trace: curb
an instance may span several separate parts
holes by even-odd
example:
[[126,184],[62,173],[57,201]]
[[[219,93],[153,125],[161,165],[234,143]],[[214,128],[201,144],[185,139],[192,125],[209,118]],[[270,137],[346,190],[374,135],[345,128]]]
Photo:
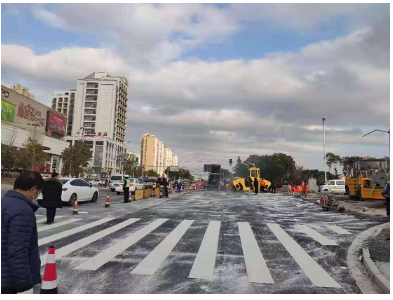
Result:
[[360,289],[363,294],[377,294],[383,292],[375,282],[369,275],[364,263],[361,262],[359,256],[362,256],[363,242],[368,238],[374,234],[379,230],[385,226],[391,223],[387,222],[373,227],[367,230],[360,233],[354,240],[348,249],[347,254],[347,264],[350,271],[352,277],[354,278],[357,285]]
[[369,250],[366,246],[362,248],[363,262],[370,276],[377,286],[382,290],[384,294],[390,294],[390,283],[381,273],[375,264],[372,260],[370,256]]

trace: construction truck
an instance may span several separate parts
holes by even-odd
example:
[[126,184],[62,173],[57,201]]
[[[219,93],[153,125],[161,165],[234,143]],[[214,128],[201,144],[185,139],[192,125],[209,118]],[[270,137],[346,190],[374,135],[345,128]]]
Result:
[[388,179],[387,169],[388,164],[386,159],[374,159],[364,158],[353,163],[353,167],[352,174],[348,174],[345,180],[345,188],[346,194],[352,198],[356,198],[360,200],[383,200],[385,199],[381,194],[384,187]]
[[[248,169],[249,173],[249,174],[248,178],[238,178],[234,180],[231,184],[233,188],[233,191],[237,192],[244,191],[254,191],[254,182],[255,178],[257,178],[258,184],[258,189],[260,189],[260,183],[261,179],[259,174],[261,169],[253,167]],[[264,191],[268,191],[271,185],[271,182],[265,179],[264,178],[265,184]]]
[[218,190],[218,188],[221,183],[221,165],[219,164],[211,164],[210,166],[207,184],[206,189],[209,190]]

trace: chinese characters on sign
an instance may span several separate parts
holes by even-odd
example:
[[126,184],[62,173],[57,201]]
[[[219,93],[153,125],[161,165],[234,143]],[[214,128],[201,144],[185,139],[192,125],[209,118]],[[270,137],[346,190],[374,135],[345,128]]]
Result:
[[38,121],[39,125],[41,126],[45,126],[45,118],[40,118],[41,116],[41,111],[39,111],[29,105],[26,105],[22,102],[20,102],[19,105],[17,116],[34,121]]
[[107,132],[87,132],[86,131],[85,136],[98,137],[107,137]]

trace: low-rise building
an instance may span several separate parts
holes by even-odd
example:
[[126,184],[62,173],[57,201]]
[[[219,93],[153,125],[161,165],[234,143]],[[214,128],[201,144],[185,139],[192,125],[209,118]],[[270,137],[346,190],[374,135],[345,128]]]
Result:
[[29,95],[17,92],[16,90],[2,85],[1,104],[2,109],[1,114],[1,144],[14,146],[17,148],[23,148],[24,143],[30,138],[36,139],[43,147],[44,151],[47,155],[46,168],[47,173],[55,171],[61,172],[62,161],[61,156],[62,151],[68,147],[68,143],[62,138],[66,135],[67,118],[41,103],[34,100],[31,94]]

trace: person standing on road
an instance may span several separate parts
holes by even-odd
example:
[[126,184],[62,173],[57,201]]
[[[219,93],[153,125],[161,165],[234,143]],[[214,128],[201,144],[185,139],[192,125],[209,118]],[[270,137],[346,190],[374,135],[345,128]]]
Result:
[[266,184],[263,178],[262,178],[260,182],[260,187],[262,194],[265,190],[265,186]]
[[387,183],[385,187],[383,188],[382,192],[382,196],[385,197],[386,211],[388,217],[390,217],[390,181],[387,181]]
[[129,193],[130,181],[127,177],[126,179],[125,177],[123,185],[124,197],[124,203],[128,203],[129,201]]
[[46,208],[47,212],[47,222],[44,224],[53,224],[56,213],[56,208],[62,208],[62,201],[61,197],[62,193],[62,182],[58,178],[59,173],[52,173],[51,177],[46,179],[44,184],[43,193],[43,198],[41,202],[42,207]]
[[7,192],[1,200],[1,290],[1,294],[33,293],[33,287],[37,284],[41,283],[40,268],[41,263],[38,245],[38,237],[35,213],[39,207],[32,202],[38,197],[44,186],[44,181],[42,177],[38,172],[29,171],[16,178],[14,185],[14,189]]
[[255,194],[258,194],[258,189],[259,185],[258,184],[258,180],[256,176],[254,179],[254,186]]
[[164,186],[165,193],[165,197],[168,198],[169,198],[168,189],[168,182],[166,178],[164,178],[161,184]]
[[177,192],[180,193],[181,191],[181,189],[182,181],[180,176],[177,181]]

